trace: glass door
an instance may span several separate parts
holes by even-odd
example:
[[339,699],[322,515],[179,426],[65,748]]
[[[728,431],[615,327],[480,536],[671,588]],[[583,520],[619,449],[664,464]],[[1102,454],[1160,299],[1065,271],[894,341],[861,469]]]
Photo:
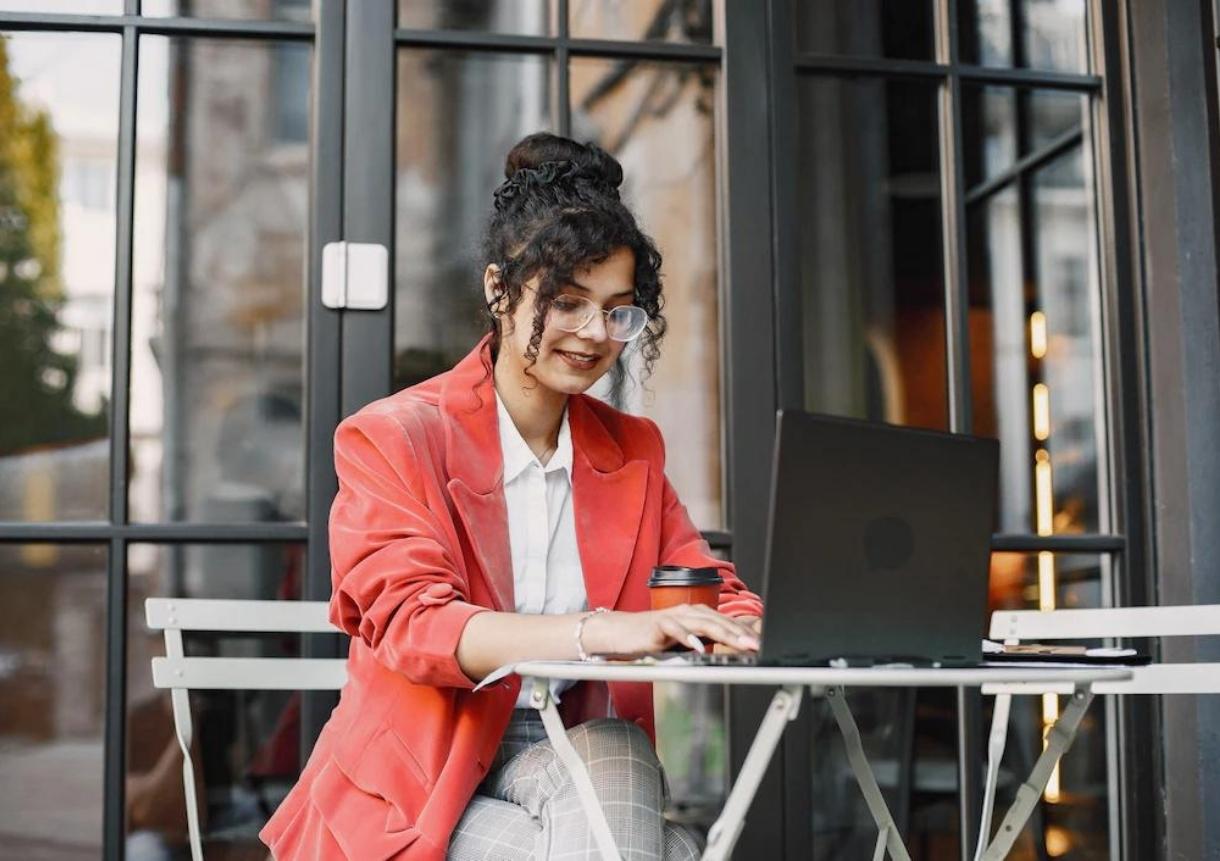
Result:
[[[185,806],[167,694],[152,687],[149,660],[162,651],[161,638],[145,627],[143,604],[151,596],[283,600],[324,599],[330,590],[324,524],[334,485],[329,442],[339,417],[340,313],[321,307],[320,248],[340,236],[344,5],[306,0],[0,0],[0,356],[0,699],[0,769],[6,776],[0,810],[4,858],[168,857],[185,847]],[[194,750],[209,853],[256,851],[258,830],[294,781],[326,703],[297,693],[201,692],[191,697],[198,738]],[[199,636],[186,641],[191,654],[247,657],[338,652],[338,642]]]

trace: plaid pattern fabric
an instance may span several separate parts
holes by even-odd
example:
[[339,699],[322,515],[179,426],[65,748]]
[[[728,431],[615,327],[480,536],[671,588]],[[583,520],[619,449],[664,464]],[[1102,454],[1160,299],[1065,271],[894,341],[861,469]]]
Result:
[[[451,836],[448,853],[450,861],[517,861],[521,859],[551,859],[557,861],[601,858],[576,789],[548,738],[538,713],[532,709],[516,709],[493,764]],[[661,813],[669,796],[663,770],[645,732],[627,720],[600,717],[569,729],[568,736],[587,768],[623,861],[685,861],[700,858],[703,841],[692,831],[665,821]]]

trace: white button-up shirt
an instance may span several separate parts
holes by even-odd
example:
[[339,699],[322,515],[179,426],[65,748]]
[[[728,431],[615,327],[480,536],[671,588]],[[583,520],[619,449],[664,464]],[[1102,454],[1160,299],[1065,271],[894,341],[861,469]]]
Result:
[[[516,612],[533,614],[578,612],[587,608],[587,598],[576,538],[571,486],[573,451],[567,407],[564,412],[558,438],[558,446],[545,466],[538,460],[520,434],[497,392],[496,397],[500,440],[503,462],[503,480],[508,522]],[[569,680],[551,680],[551,692],[557,702],[559,693],[575,683]],[[529,691],[523,688],[516,703],[517,708],[529,707]]]

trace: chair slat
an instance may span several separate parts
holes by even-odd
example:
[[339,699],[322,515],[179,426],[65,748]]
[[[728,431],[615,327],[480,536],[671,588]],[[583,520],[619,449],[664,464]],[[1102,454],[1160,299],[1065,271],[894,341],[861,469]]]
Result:
[[1220,605],[1177,606],[1057,610],[1049,611],[997,611],[992,614],[990,633],[992,639],[1036,640],[1189,636],[1220,636]]
[[[1220,663],[1194,663],[1190,664],[1156,664],[1132,668],[1133,678],[1126,681],[1100,682],[1093,684],[1093,692],[1099,694],[1207,694],[1220,693]],[[1060,684],[1052,685],[1029,683],[983,685],[983,695],[1009,694],[1026,695],[1046,693],[1070,694],[1074,687],[1070,684]]]
[[318,601],[265,601],[163,598],[150,598],[145,601],[147,624],[154,630],[171,629],[202,631],[264,633],[334,633],[338,631],[328,620],[328,603]]
[[341,688],[346,680],[346,660],[340,659],[213,658],[190,657],[181,659],[153,658],[152,663],[154,685],[158,688],[229,690],[333,690]]

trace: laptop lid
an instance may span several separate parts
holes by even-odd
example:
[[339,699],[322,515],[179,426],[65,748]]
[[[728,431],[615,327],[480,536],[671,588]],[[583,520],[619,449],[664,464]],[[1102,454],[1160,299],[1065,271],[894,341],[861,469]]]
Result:
[[759,663],[816,664],[835,658],[890,660],[910,659],[967,664],[981,660],[981,640],[986,630],[990,540],[995,518],[999,444],[994,440],[783,410],[777,416],[764,585],[765,625]]

